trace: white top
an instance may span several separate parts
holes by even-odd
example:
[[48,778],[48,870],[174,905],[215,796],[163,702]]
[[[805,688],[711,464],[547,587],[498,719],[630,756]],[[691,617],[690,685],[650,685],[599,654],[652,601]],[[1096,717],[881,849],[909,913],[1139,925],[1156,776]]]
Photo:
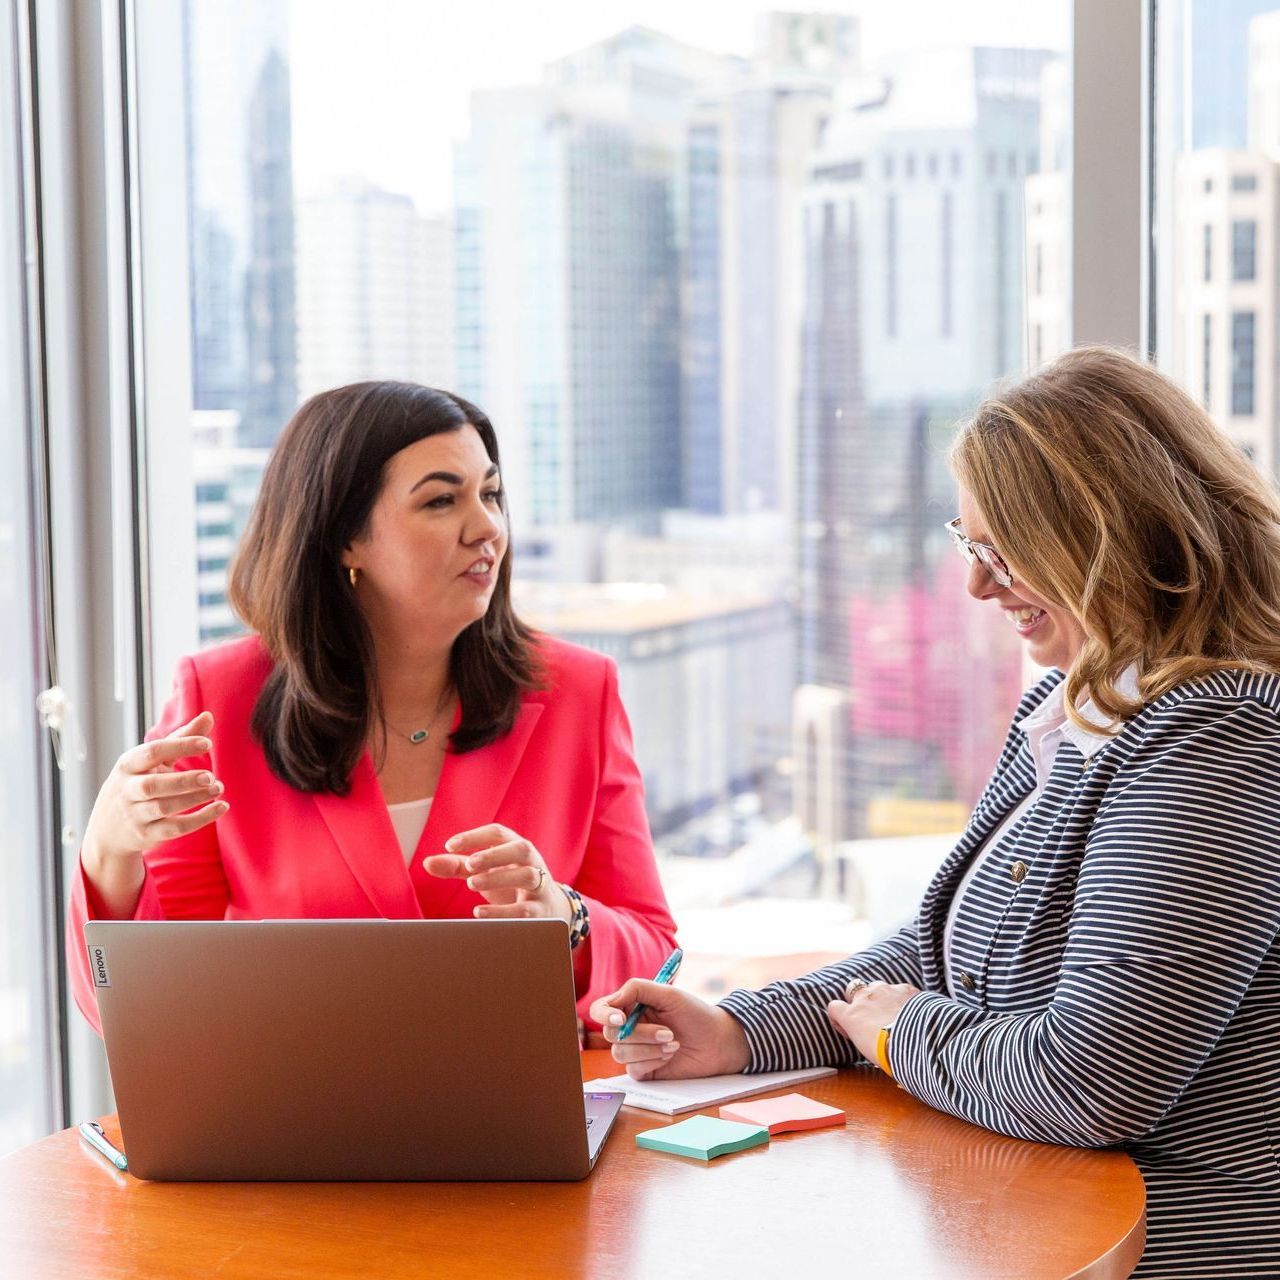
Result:
[[434,797],[427,797],[422,799],[394,804],[388,804],[387,809],[407,866],[411,860],[425,827]]
[[[1072,742],[1087,760],[1113,740],[1111,735],[1083,730],[1067,718],[1065,707],[1065,684],[1064,680],[1054,688],[1039,706],[1015,725],[1026,735],[1036,774],[1036,782],[1032,791],[1007,817],[973,857],[952,899],[944,929],[945,977],[949,996],[955,996],[952,959],[952,936],[963,898],[984,861],[994,856],[1010,831],[1041,796],[1049,778],[1058,749],[1064,740]],[[1115,682],[1119,692],[1132,698],[1139,696],[1137,665],[1130,665]],[[1101,726],[1108,719],[1089,699],[1080,710],[1085,719]]]

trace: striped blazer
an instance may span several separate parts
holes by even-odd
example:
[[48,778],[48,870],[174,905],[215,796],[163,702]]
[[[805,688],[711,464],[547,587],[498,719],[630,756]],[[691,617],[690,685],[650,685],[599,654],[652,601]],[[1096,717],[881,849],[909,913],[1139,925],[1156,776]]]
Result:
[[993,774],[959,842],[933,877],[914,922],[864,952],[799,979],[732,993],[721,1002],[747,1032],[753,1072],[815,1064],[855,1065],[862,1056],[830,1023],[824,1009],[852,977],[915,985],[922,990],[901,1009],[890,1040],[890,1063],[901,1086],[939,1110],[1012,1137],[1087,1147],[1122,1146],[1142,1169],[1148,1192],[1148,1246],[1136,1276],[1280,1276],[1280,678],[1232,671],[1185,683],[1145,706],[1089,761],[1069,740],[1059,747],[1045,791],[975,875],[956,921],[952,943],[957,995],[945,995],[943,933],[950,902],[971,858],[1035,784],[1033,760],[1017,721],[1034,710],[1063,676],[1055,671],[1025,694]]

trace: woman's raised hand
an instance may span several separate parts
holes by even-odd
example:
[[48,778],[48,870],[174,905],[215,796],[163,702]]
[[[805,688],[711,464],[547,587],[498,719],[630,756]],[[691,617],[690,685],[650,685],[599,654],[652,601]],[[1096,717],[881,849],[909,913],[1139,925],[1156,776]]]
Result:
[[428,873],[441,878],[465,878],[468,887],[485,898],[485,903],[473,908],[476,918],[504,919],[519,918],[558,918],[571,923],[573,909],[568,897],[552,876],[537,848],[528,840],[501,824],[489,824],[453,835],[445,844],[446,853],[425,857],[422,864]]
[[205,711],[167,736],[131,748],[120,757],[99,792],[85,832],[85,849],[100,861],[138,856],[160,843],[199,829],[226,813],[230,805],[220,798],[224,787],[209,771],[175,769],[177,761],[209,753],[211,746],[208,735],[214,725],[212,715]]
[[[726,1011],[671,986],[641,979],[630,979],[619,990],[592,1003],[590,1017],[601,1024],[606,1039],[611,1043],[614,1059],[626,1066],[628,1074],[636,1079],[681,1079],[744,1072],[751,1056],[745,1034],[740,1024]],[[616,1039],[629,1011],[639,1002],[647,1008],[625,1042]]]

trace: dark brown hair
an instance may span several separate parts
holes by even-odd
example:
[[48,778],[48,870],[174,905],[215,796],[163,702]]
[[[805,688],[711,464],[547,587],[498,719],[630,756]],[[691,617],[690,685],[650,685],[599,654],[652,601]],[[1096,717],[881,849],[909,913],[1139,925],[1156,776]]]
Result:
[[[1079,347],[982,405],[960,433],[950,455],[958,479],[980,508],[992,538],[1019,578],[1044,598],[1067,606],[1088,637],[1066,678],[1066,713],[1080,726],[1094,730],[1075,707],[1084,689],[1113,726],[1176,685],[1221,670],[1280,672],[1280,502],[1274,489],[1186,392],[1147,364],[1111,347]],[[1131,663],[1138,666],[1140,699],[1127,698],[1118,688],[1119,677]]]
[[[346,794],[354,768],[382,711],[372,638],[340,560],[345,547],[365,533],[391,457],[418,440],[471,425],[479,434],[490,460],[499,463],[498,443],[490,420],[475,406],[452,393],[409,383],[372,380],[322,392],[302,405],[285,428],[268,463],[259,493],[230,568],[229,598],[238,615],[260,635],[274,663],[253,713],[252,728],[275,775],[301,791]],[[451,652],[450,677],[461,701],[462,719],[449,744],[458,753],[473,750],[502,737],[514,724],[522,694],[539,685],[531,631],[516,618],[510,599],[511,556],[502,559],[488,611],[459,635]]]

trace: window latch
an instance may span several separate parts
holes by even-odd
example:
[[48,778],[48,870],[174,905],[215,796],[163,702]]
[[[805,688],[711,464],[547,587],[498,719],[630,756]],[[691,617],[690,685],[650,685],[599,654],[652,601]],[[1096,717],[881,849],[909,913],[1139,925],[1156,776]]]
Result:
[[76,712],[75,705],[69,695],[57,684],[43,691],[37,696],[36,705],[42,727],[49,730],[59,770],[65,771],[67,767],[65,748],[69,743],[76,762],[84,762],[87,757],[87,746]]

